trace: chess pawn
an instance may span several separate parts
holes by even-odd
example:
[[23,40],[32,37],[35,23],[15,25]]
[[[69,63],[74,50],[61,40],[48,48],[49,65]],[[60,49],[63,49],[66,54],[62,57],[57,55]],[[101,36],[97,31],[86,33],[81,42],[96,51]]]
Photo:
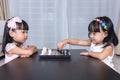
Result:
[[45,46],[42,50],[42,54],[40,55],[45,55],[47,52],[47,48]]

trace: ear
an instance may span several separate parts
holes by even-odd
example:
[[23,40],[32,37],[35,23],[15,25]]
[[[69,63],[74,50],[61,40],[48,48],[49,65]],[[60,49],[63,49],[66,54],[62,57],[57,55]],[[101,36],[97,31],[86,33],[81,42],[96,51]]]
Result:
[[9,31],[9,35],[12,37],[14,37],[15,33],[15,32],[10,29]]
[[105,32],[105,37],[107,37],[108,36],[108,32],[106,30]]

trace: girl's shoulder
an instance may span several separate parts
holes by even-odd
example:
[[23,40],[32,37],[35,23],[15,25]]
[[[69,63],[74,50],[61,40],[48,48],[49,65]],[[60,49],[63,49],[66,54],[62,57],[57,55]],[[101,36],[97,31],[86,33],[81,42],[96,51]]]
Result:
[[5,49],[7,51],[8,51],[16,47],[17,46],[13,43],[7,43]]
[[17,46],[13,43],[8,43],[7,42],[6,47],[8,47]]
[[111,43],[110,45],[105,47],[106,48],[115,49],[115,46]]

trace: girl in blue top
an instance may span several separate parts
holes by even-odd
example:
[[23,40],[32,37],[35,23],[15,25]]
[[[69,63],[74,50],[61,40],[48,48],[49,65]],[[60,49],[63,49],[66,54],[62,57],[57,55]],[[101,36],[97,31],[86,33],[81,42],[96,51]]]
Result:
[[88,52],[84,52],[80,53],[80,55],[91,56],[95,58],[97,58],[101,60],[106,64],[112,68],[114,69],[114,64],[113,66],[112,60],[114,53],[114,47],[117,46],[118,42],[118,39],[115,33],[113,24],[110,18],[109,18],[105,16],[101,17],[98,17],[96,18],[89,24],[88,29],[89,33],[88,36],[89,34],[89,39],[87,40],[70,39],[66,39],[61,41],[57,44],[57,48],[60,50],[64,48],[63,47],[67,44],[77,45],[84,46],[90,46],[90,51]]

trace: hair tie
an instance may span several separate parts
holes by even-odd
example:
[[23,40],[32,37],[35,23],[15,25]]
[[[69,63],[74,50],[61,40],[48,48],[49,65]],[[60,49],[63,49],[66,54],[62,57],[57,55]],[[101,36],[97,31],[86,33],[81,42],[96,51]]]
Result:
[[17,28],[16,23],[17,22],[21,23],[22,21],[19,17],[15,17],[11,19],[8,21],[8,22],[7,26],[12,29],[16,29]]
[[93,19],[95,20],[101,24],[103,28],[107,30],[107,28],[106,23],[99,19]]

